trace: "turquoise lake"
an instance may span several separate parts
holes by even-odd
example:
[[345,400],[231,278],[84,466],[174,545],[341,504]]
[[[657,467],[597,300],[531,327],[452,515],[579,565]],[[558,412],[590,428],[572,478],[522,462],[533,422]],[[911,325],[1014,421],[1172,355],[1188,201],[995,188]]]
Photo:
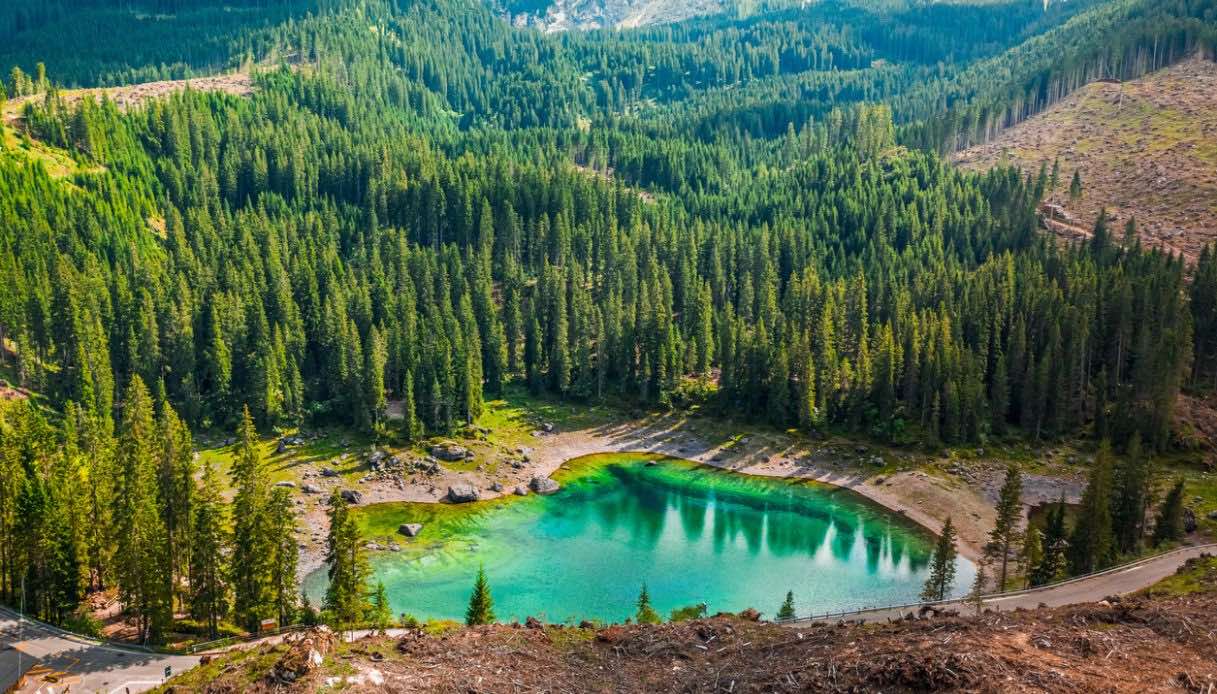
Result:
[[[915,601],[926,577],[934,537],[925,530],[851,492],[825,485],[740,475],[683,461],[623,453],[571,460],[555,474],[563,488],[551,496],[512,497],[458,506],[443,504],[378,504],[357,511],[364,535],[403,544],[402,552],[370,555],[376,578],[385,582],[395,614],[408,613],[420,618],[462,618],[476,571],[484,565],[490,582],[499,622],[535,615],[552,622],[588,620],[621,621],[632,615],[641,584],[646,583],[654,605],[665,617],[672,608],[705,602],[710,613],[754,608],[771,618],[790,589],[800,615]],[[315,605],[321,602],[326,580],[323,568],[306,578],[305,587]],[[957,562],[956,596],[965,593],[974,575],[974,565],[962,558]],[[423,532],[412,541],[391,533],[404,522],[423,522]]]

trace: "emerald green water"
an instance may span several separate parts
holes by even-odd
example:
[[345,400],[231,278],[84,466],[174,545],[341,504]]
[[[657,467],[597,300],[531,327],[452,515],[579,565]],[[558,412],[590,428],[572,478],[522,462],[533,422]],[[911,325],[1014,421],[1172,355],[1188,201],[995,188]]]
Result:
[[[621,621],[632,614],[641,583],[647,583],[655,607],[665,616],[670,609],[704,601],[712,613],[753,607],[772,617],[788,589],[794,591],[798,614],[915,601],[925,579],[933,538],[928,532],[848,491],[822,485],[738,475],[684,461],[629,455],[592,456],[571,461],[555,474],[563,488],[552,496],[513,497],[467,505],[383,504],[361,508],[359,519],[366,536],[388,541],[400,522],[422,522],[425,528],[417,539],[391,538],[405,546],[401,553],[376,553],[370,560],[377,577],[386,585],[395,614],[406,612],[420,618],[462,618],[477,567],[484,564],[491,584],[498,619],[503,622],[535,615],[553,622],[587,619]],[[324,568],[306,578],[305,588],[316,605],[324,593]],[[960,559],[956,594],[962,594],[973,578],[974,566]]]

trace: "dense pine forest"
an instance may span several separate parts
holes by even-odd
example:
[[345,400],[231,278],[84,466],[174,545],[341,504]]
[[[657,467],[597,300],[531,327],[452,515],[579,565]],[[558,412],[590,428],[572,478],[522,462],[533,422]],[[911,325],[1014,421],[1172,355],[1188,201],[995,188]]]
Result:
[[[0,370],[38,399],[0,409],[0,598],[11,602],[23,577],[40,616],[66,621],[89,589],[117,584],[153,639],[180,605],[214,632],[233,587],[240,624],[293,619],[296,600],[290,509],[259,480],[251,444],[233,481],[239,491],[231,549],[213,483],[196,489],[190,430],[239,430],[247,445],[256,429],[342,425],[413,441],[469,425],[509,382],[576,403],[611,400],[651,408],[698,406],[804,432],[846,431],[901,445],[1084,436],[1157,452],[1170,449],[1174,402],[1183,387],[1210,387],[1217,378],[1217,256],[1208,253],[1194,270],[1095,219],[1093,241],[1067,247],[1040,233],[1035,208],[1048,192],[1068,185],[1055,171],[959,173],[939,154],[989,137],[1096,78],[1135,76],[1214,46],[1214,0],[970,4],[826,2],[739,19],[705,18],[667,27],[549,36],[508,26],[484,7],[461,0],[263,0],[223,8],[206,0],[18,2],[0,12],[0,64],[11,66],[0,105],[11,116],[0,160]],[[109,99],[75,98],[72,89],[223,72],[251,71],[256,89],[249,98],[188,90],[125,110]],[[20,155],[32,145],[66,151],[74,165],[65,174]],[[58,42],[66,25],[88,25],[96,36]],[[214,572],[232,554],[232,575]]]

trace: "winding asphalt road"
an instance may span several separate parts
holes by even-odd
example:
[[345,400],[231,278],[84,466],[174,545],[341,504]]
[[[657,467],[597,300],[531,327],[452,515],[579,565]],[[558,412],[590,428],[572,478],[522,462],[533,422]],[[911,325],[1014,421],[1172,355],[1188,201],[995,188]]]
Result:
[[36,622],[20,618],[16,612],[0,607],[0,692],[8,691],[22,674],[26,674],[26,684],[17,692],[59,693],[69,689],[73,692],[142,692],[163,683],[166,667],[171,667],[171,673],[186,671],[199,663],[198,656],[171,655],[152,653],[100,643]]
[[[1217,543],[1185,547],[1095,574],[1039,588],[987,597],[983,602],[985,608],[1007,611],[1019,608],[1032,609],[1042,606],[1053,607],[1099,601],[1109,596],[1129,594],[1145,588],[1175,573],[1187,560],[1204,554],[1217,555]],[[785,622],[789,626],[805,625],[814,622],[836,622],[840,620],[879,622],[897,619],[917,610],[917,605],[833,614]],[[965,613],[974,608],[962,599],[938,604],[941,609]]]
[[[21,619],[11,610],[0,608],[0,692],[5,692],[25,673],[27,682],[17,692],[47,694],[67,691],[118,694],[142,692],[161,684],[168,666],[174,675],[198,665],[199,656],[156,654],[94,641],[40,623]],[[1217,554],[1217,544],[1183,548],[1105,572],[1043,588],[992,597],[985,600],[986,606],[1003,610],[1034,608],[1040,605],[1055,606],[1097,601],[1107,596],[1135,592],[1171,575],[1187,560],[1205,553]],[[857,620],[880,621],[900,617],[917,608],[906,607],[881,609],[788,622],[791,627],[817,621]],[[962,609],[961,601],[945,604],[947,609]]]

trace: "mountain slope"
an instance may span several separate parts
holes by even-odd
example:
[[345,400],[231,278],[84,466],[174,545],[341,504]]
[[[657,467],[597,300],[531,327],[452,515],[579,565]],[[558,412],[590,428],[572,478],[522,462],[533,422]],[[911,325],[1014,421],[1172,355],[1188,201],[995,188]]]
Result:
[[[1195,57],[1132,82],[1094,82],[1036,116],[1006,131],[992,142],[959,152],[952,158],[965,169],[985,170],[1006,162],[1033,174],[1059,157],[1061,178],[1049,201],[1062,206],[1081,228],[1090,229],[1102,208],[1108,209],[1113,233],[1119,234],[1127,220],[1135,217],[1142,243],[1178,252],[1194,260],[1202,247],[1217,238],[1217,62]],[[1080,199],[1070,199],[1069,182],[1076,169],[1083,184]]]
[[572,30],[586,30],[608,28],[628,28],[681,21],[692,17],[721,14],[734,4],[728,0],[554,0],[551,4],[531,7],[500,7],[515,26],[532,26],[548,32]]

